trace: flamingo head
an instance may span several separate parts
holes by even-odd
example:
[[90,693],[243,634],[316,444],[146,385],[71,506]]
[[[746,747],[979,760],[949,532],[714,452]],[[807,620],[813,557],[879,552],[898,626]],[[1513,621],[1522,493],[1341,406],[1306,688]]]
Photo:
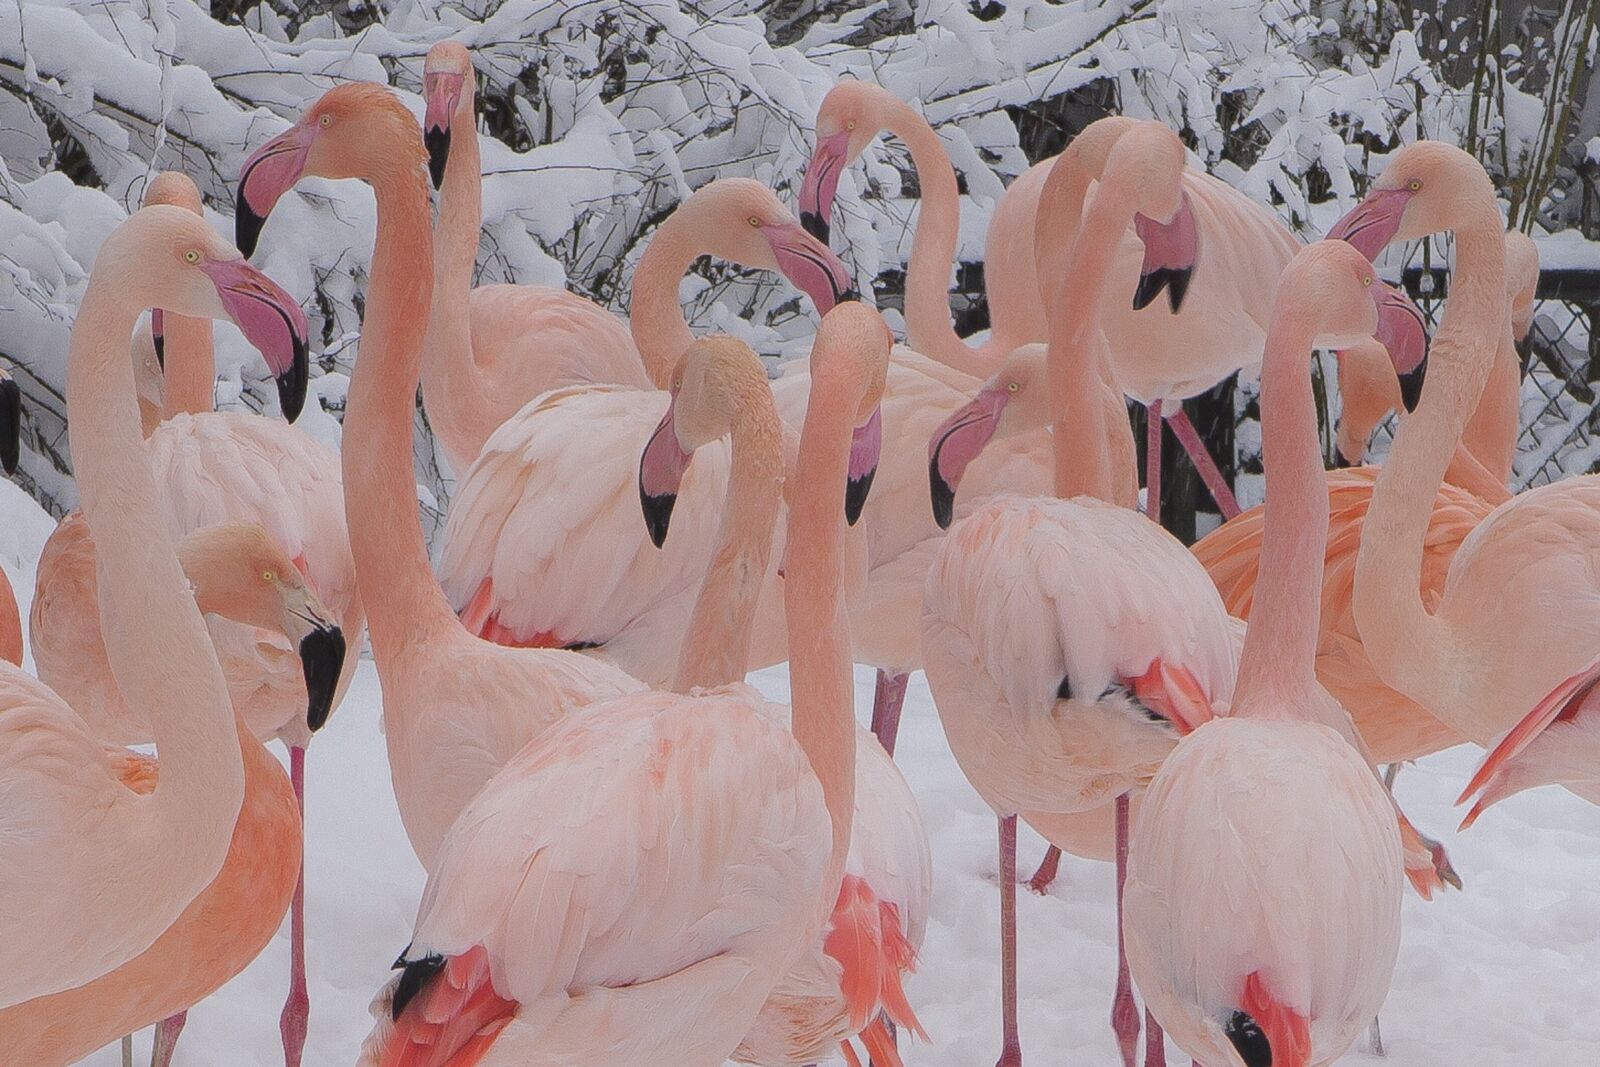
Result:
[[839,83],[825,97],[816,120],[817,146],[806,169],[799,198],[800,220],[805,229],[825,245],[829,241],[831,213],[841,173],[861,154],[887,123],[887,109],[906,106],[877,84],[853,80]]
[[436,190],[442,185],[449,154],[453,119],[462,118],[470,125],[474,104],[473,67],[470,54],[464,46],[452,39],[435,43],[429,50],[424,63],[423,94],[425,103],[424,140],[428,155],[430,177]]
[[806,231],[766,185],[748,178],[719,179],[696,191],[674,212],[672,224],[700,234],[705,252],[750,268],[778,271],[811,299],[819,314],[825,314],[839,302],[856,298],[849,269],[826,246]]
[[1480,164],[1464,150],[1440,141],[1422,141],[1405,146],[1394,156],[1360,203],[1333,226],[1327,238],[1348,241],[1372,260],[1394,239],[1416,240],[1433,233],[1455,229],[1459,220],[1482,217],[1486,211],[1499,218],[1492,183]]
[[1133,309],[1140,310],[1151,304],[1165,289],[1172,314],[1180,311],[1201,251],[1198,224],[1183,180],[1188,152],[1177,134],[1160,122],[1138,121],[1125,128],[1110,144],[1101,178],[1102,195],[1108,186],[1130,202],[1136,232],[1144,247],[1139,280],[1133,299]]
[[951,414],[934,432],[928,445],[930,493],[935,520],[942,530],[949,527],[953,519],[955,495],[964,472],[991,441],[1040,428],[1050,423],[1048,380],[1046,374],[1047,345],[1028,344],[1011,351],[996,374],[984,382],[973,399]]

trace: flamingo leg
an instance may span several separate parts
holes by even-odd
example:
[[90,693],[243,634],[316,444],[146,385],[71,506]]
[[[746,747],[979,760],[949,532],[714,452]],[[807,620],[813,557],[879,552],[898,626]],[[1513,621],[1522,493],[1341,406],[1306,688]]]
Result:
[[1217,504],[1224,520],[1231,519],[1239,514],[1240,510],[1231,488],[1181,406],[1179,404],[1168,419],[1177,438],[1184,448]]
[[999,882],[1001,909],[1003,1048],[996,1067],[1021,1067],[1022,1061],[1017,1021],[1016,889],[1016,853],[1017,817],[1013,815],[999,819],[999,845],[1000,863]]
[[122,1067],[133,1067],[133,1038],[131,1034],[123,1036],[121,1040]]
[[[286,1067],[300,1067],[308,1028],[309,1002],[305,972],[304,875],[304,859],[302,850],[301,866],[291,906],[291,979],[289,993],[280,1017],[280,1026]],[[304,772],[305,748],[297,746],[290,746],[290,771],[291,781],[304,826]]]
[[902,707],[910,675],[903,672],[890,672],[880,669],[877,673],[871,729],[889,755],[893,758]]
[[1146,1044],[1144,1067],[1166,1067],[1164,1031],[1147,1008],[1145,1012]]
[[[186,1023],[186,1012],[180,1012],[163,1020],[156,1025],[152,1050],[151,1067],[168,1067],[173,1057],[178,1039]],[[131,1058],[131,1039],[127,1049]]]
[[[897,1029],[894,1023],[886,1013],[880,1013],[879,1018],[885,1031],[888,1035],[891,1041],[897,1045]],[[886,1065],[878,1064],[876,1061],[869,1058],[869,1067],[886,1067]]]
[[1040,866],[1027,883],[1031,891],[1041,895],[1046,894],[1058,875],[1062,854],[1061,850],[1054,845],[1050,845]]
[[1162,402],[1158,399],[1147,406],[1146,435],[1146,516],[1160,526],[1162,423]]
[[1136,1047],[1140,1029],[1139,1012],[1132,993],[1131,978],[1126,958],[1123,931],[1123,893],[1127,870],[1129,830],[1129,797],[1125,792],[1115,800],[1116,866],[1116,908],[1118,965],[1118,974],[1111,1018],[1112,1027],[1117,1037],[1124,1067],[1134,1067]]

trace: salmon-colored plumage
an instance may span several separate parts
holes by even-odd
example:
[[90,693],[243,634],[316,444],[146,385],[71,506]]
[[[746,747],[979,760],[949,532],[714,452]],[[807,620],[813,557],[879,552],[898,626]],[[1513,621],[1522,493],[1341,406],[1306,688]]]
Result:
[[442,961],[438,976],[424,986],[398,1018],[379,1062],[380,1067],[473,1067],[483,1058],[502,1029],[512,1020],[518,1004],[494,993],[486,949],[480,945]]

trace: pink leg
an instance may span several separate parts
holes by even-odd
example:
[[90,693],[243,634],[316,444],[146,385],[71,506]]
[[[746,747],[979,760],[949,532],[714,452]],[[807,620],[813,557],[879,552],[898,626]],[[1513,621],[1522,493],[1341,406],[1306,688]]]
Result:
[[1042,895],[1046,894],[1058,875],[1062,853],[1060,849],[1051,844],[1040,866],[1027,883],[1032,892]]
[[1146,441],[1147,445],[1146,466],[1146,515],[1155,523],[1160,524],[1162,424],[1162,402],[1158,400],[1147,406]]
[[1129,797],[1123,793],[1115,802],[1116,862],[1116,916],[1117,926],[1118,974],[1111,1018],[1113,1029],[1117,1037],[1124,1067],[1135,1067],[1135,1052],[1140,1030],[1139,1012],[1132,993],[1131,980],[1125,954],[1122,924],[1123,918],[1123,891],[1127,870],[1129,826]]
[[872,722],[872,731],[890,756],[894,755],[901,711],[910,675],[902,672],[888,672],[880,669],[877,673]]
[[1168,420],[1177,438],[1184,448],[1212,495],[1224,519],[1230,519],[1239,514],[1240,510],[1231,488],[1181,406],[1177,405]]
[[1144,1067],[1166,1067],[1164,1032],[1147,1008],[1145,1012],[1146,1044]]
[[186,1023],[186,1012],[180,1012],[158,1023],[155,1030],[151,1062],[152,1067],[168,1067],[174,1053],[178,1038]]
[[1017,1022],[1016,886],[1016,855],[1017,817],[1013,815],[999,819],[1000,872],[999,883],[1001,899],[1003,1047],[996,1067],[1021,1067],[1022,1062]]
[[[309,1007],[305,970],[304,877],[304,855],[291,907],[291,986],[279,1021],[286,1067],[300,1067],[307,1034]],[[303,820],[304,816],[304,748],[290,746],[291,780]]]

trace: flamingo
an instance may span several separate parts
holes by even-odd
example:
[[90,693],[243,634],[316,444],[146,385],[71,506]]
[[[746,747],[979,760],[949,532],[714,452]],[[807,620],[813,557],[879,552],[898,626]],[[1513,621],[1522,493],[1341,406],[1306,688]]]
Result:
[[[900,1064],[891,1029],[880,1014],[926,1038],[901,985],[903,975],[912,969],[925,932],[932,887],[928,837],[912,793],[888,754],[869,732],[857,728],[852,843],[839,896],[825,932],[775,988],[732,1058],[765,1067],[810,1064],[842,1045],[848,1060],[856,1055],[848,1042],[858,1035],[879,1065]],[[672,377],[669,409],[646,443],[639,464],[639,498],[653,542],[665,542],[686,470],[699,449],[725,435],[732,435],[732,464],[718,544],[687,627],[671,689],[681,693],[744,680],[760,586],[754,579],[766,573],[783,480],[782,432],[764,367],[746,345],[728,338],[709,338],[692,344]],[[872,469],[870,437],[852,441],[851,469]]]
[[[670,547],[664,557],[646,542],[634,511],[634,463],[646,436],[655,427],[667,398],[659,389],[586,385],[555,390],[531,401],[496,430],[459,484],[447,518],[438,574],[447,595],[470,631],[500,643],[522,647],[596,647],[596,654],[651,685],[666,682],[710,542],[709,528]],[[675,361],[693,339],[674,296],[658,311],[649,309],[666,293],[652,281],[667,264],[681,278],[690,235],[719,232],[721,247],[738,260],[774,268],[784,262],[801,279],[796,263],[821,276],[806,284],[824,313],[850,284],[843,264],[804,231],[765,185],[746,179],[719,179],[696,191],[661,225],[644,254],[635,284],[633,330],[641,351],[665,350],[645,324],[671,318]],[[725,444],[700,474],[707,497],[715,497],[726,478]],[[760,666],[784,658],[781,633],[763,649]],[[715,510],[705,509],[695,521],[708,527]],[[774,598],[778,589],[775,573],[768,584]],[[775,598],[768,617],[778,617]]]
[[[365,627],[343,515],[343,496],[335,453],[302,431],[280,421],[244,413],[214,411],[215,366],[211,323],[156,309],[133,343],[134,381],[146,377],[151,352],[158,363],[161,420],[149,428],[148,449],[168,526],[174,538],[218,522],[238,520],[263,525],[302,571],[349,641],[360,648]],[[282,740],[290,752],[290,778],[303,806],[304,754],[312,733],[323,724],[353,679],[357,657],[341,658],[333,689],[307,713],[306,677],[301,664],[303,651],[276,634],[214,616],[208,625],[234,701],[258,738]],[[83,568],[92,568],[92,545],[55,546],[57,538],[82,539],[85,528],[64,523],[53,533],[40,562],[35,595],[77,621],[43,628],[34,641],[55,644],[43,650],[60,680],[76,674],[69,691],[97,696],[76,707],[97,737],[123,746],[152,741],[150,725],[115,689],[101,686],[94,661],[77,659],[78,642],[100,622]],[[304,886],[297,888],[291,918],[291,984],[280,1021],[288,1064],[299,1064],[310,1006],[304,971]],[[156,176],[146,193],[145,204],[172,206],[201,215],[200,192],[187,176],[170,171]],[[280,400],[287,415],[299,412],[307,384],[303,368],[279,378]],[[325,671],[331,646],[323,642],[311,647],[323,654]],[[70,562],[78,569],[57,573],[57,565]]]
[[1180,740],[1147,789],[1131,847],[1123,928],[1132,972],[1153,1016],[1184,1051],[1200,1061],[1262,1067],[1321,1067],[1339,1058],[1384,1002],[1399,948],[1401,847],[1390,798],[1370,766],[1335,726],[1346,715],[1314,678],[1320,572],[1329,518],[1318,482],[1323,467],[1308,366],[1310,349],[1373,333],[1381,314],[1389,314],[1370,263],[1345,242],[1325,241],[1302,251],[1284,272],[1267,338],[1262,373],[1263,450],[1268,489],[1261,600],[1245,638],[1230,716],[1205,723]]
[[83,985],[146,950],[214,878],[223,865],[245,792],[238,740],[225,714],[227,687],[183,575],[157,502],[155,481],[138,428],[126,342],[142,309],[155,304],[191,315],[231,318],[283,376],[305,355],[305,321],[291,297],[242,260],[237,251],[189,211],[158,205],[132,214],[101,245],[74,326],[68,360],[69,434],[85,516],[99,534],[102,611],[113,624],[106,652],[129,704],[148,715],[167,770],[150,795],[140,798],[122,785],[117,769],[81,718],[56,693],[17,669],[4,670],[0,732],[0,892],[9,903],[0,926],[10,961],[0,981],[0,1008]]
[[[1003,498],[992,501],[952,528],[928,575],[921,623],[924,666],[950,746],[964,772],[1000,819],[1003,1024],[1001,1067],[1022,1062],[1016,1022],[1015,821],[1020,814],[1052,840],[1052,816],[1084,813],[1117,799],[1118,867],[1126,854],[1127,794],[1148,782],[1181,733],[1194,729],[1230,698],[1236,658],[1235,632],[1208,577],[1178,540],[1130,508],[1133,458],[1127,419],[1095,402],[1106,348],[1097,313],[1109,278],[1103,267],[1135,209],[1157,219],[1173,217],[1181,200],[1176,181],[1106,182],[1073,239],[1061,299],[1052,321],[1046,384],[1055,412],[1056,500]],[[984,431],[968,429],[976,420],[1000,421],[1009,386],[959,412],[929,442],[934,503],[954,492],[942,484],[944,453],[967,450]],[[1118,141],[1106,173],[1180,171],[1184,158],[1153,130],[1141,129]],[[1120,968],[1113,1020],[1125,1063],[1131,1063],[1139,1025],[1125,968]],[[1057,167],[1041,196],[1051,200],[1064,194],[1067,173]],[[1114,450],[1107,441],[1120,432],[1128,446]]]
[[409,839],[425,869],[434,869],[446,831],[476,792],[532,738],[561,718],[569,708],[640,690],[641,684],[616,668],[561,650],[507,648],[481,640],[463,628],[433,578],[421,529],[410,465],[412,421],[426,322],[414,309],[430,306],[432,242],[422,132],[416,120],[385,86],[353,82],[328,91],[291,127],[256,150],[245,162],[237,195],[236,223],[245,232],[259,232],[275,202],[303,176],[365,179],[377,193],[378,229],[361,346],[366,351],[352,373],[341,452],[350,543],[384,697],[385,736],[398,807]]
[[[528,746],[478,796],[452,829],[427,890],[400,975],[380,993],[362,1064],[511,1062],[718,1067],[744,1038],[764,999],[806,946],[822,937],[823,922],[839,897],[851,845],[856,739],[851,706],[850,646],[841,593],[843,525],[839,511],[855,450],[870,464],[873,448],[852,450],[852,429],[870,421],[881,395],[891,337],[878,315],[852,301],[825,316],[815,346],[819,396],[803,431],[790,498],[787,566],[794,582],[784,604],[794,640],[793,734],[782,727],[781,712],[742,684],[692,694],[648,693],[623,697],[570,717]],[[690,643],[740,639],[726,623],[690,633]],[[729,611],[754,610],[749,583]],[[527,812],[566,813],[529,824]],[[730,591],[712,577],[705,589]]]
[[[704,191],[682,205],[651,241],[656,253],[641,259],[632,281],[633,315],[650,326],[633,332],[614,313],[562,289],[520,285],[470,287],[481,225],[481,162],[475,127],[475,91],[470,53],[456,41],[441,41],[430,48],[424,67],[425,136],[440,203],[435,249],[435,284],[423,377],[424,404],[454,472],[465,473],[494,431],[541,394],[556,388],[605,382],[640,389],[661,388],[688,339],[677,295],[679,281],[694,259],[707,254],[752,268],[780,270],[824,307],[838,295],[816,271],[817,242],[799,240],[793,221],[770,194],[719,195]],[[751,241],[747,220],[761,218],[760,241]],[[845,270],[830,265],[828,272],[848,286]]]
[[[233,977],[259,954],[281,925],[298,883],[302,840],[300,815],[289,777],[235,711],[235,729],[244,767],[245,794],[226,859],[217,876],[147,950],[87,984],[0,1010],[0,1041],[18,1062],[50,1067],[76,1062],[114,1038],[158,1021],[153,1067],[168,1065],[188,1009]],[[223,616],[282,636],[302,648],[311,719],[326,715],[343,656],[343,637],[291,561],[260,525],[234,522],[198,529],[178,542],[177,554],[202,614]],[[30,631],[40,678],[76,707],[123,702],[108,662],[97,613],[73,613],[77,599],[37,597],[33,605]],[[63,520],[76,532],[69,538],[53,538],[45,551],[72,551],[70,569],[86,587],[91,606],[96,596],[93,544],[80,514]],[[158,781],[158,761],[128,750],[108,748],[108,758],[127,790],[146,796]]]
[[1475,400],[1492,370],[1496,345],[1507,329],[1504,237],[1492,184],[1478,161],[1455,147],[1426,141],[1397,151],[1365,199],[1331,230],[1371,257],[1395,238],[1416,239],[1448,229],[1455,232],[1457,264],[1446,314],[1435,339],[1430,374],[1417,409],[1401,426],[1373,495],[1355,571],[1353,609],[1377,675],[1469,740],[1486,745],[1505,734],[1460,798],[1496,783],[1495,775],[1551,723],[1576,719],[1600,669],[1600,570],[1600,479],[1578,477],[1524,492],[1497,506],[1460,545],[1435,606],[1415,595],[1427,515],[1417,505],[1429,488],[1438,486]]

